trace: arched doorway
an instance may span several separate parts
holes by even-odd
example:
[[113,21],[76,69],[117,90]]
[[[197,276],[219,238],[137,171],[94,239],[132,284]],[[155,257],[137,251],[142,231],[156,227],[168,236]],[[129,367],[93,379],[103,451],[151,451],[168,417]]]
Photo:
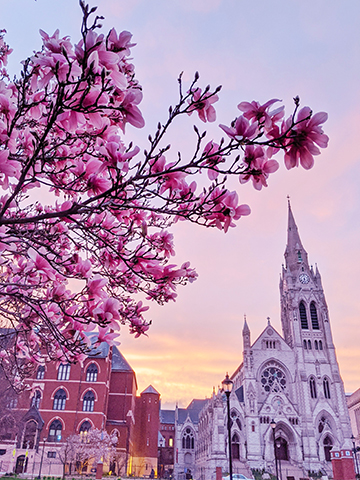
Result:
[[331,438],[328,436],[326,436],[323,443],[324,447],[324,450],[325,460],[329,462],[331,461],[331,456],[330,452],[333,446]]
[[278,437],[275,441],[276,449],[276,458],[279,460],[289,461],[288,448],[288,444],[286,440],[282,437]]
[[231,449],[232,451],[232,459],[235,460],[239,460],[240,458],[240,441],[239,437],[237,433],[234,433],[232,437]]
[[17,474],[26,473],[27,469],[27,457],[25,460],[25,455],[21,455],[17,457],[15,469],[15,473]]

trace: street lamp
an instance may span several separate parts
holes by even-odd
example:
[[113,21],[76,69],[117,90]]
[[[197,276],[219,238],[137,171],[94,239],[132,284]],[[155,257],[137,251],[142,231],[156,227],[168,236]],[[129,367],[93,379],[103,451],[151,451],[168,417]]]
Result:
[[273,435],[273,439],[274,453],[275,459],[276,475],[276,479],[279,480],[278,471],[277,453],[276,446],[275,438],[275,434],[276,422],[272,418],[270,425],[272,429]]
[[47,438],[43,438],[43,446],[41,458],[39,470],[38,479],[41,480],[41,473],[43,461],[45,445]]
[[355,460],[356,472],[354,473],[358,474],[359,473],[358,462],[357,455],[357,451],[355,443],[355,438],[353,434],[352,434],[351,438],[353,445],[353,455]]
[[226,396],[227,400],[227,415],[228,419],[227,424],[228,430],[228,434],[229,456],[229,466],[230,480],[233,480],[232,473],[232,461],[231,440],[231,434],[230,413],[230,395],[232,390],[233,384],[232,379],[231,381],[229,377],[227,372],[226,376],[222,383],[223,390]]

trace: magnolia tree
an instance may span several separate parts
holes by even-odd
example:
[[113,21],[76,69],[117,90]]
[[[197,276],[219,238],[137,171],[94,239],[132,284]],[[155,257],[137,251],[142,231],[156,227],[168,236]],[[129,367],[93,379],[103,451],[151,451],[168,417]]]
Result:
[[[74,45],[57,31],[51,36],[40,30],[44,47],[24,61],[20,78],[11,80],[6,70],[7,58],[11,51],[2,34],[0,49],[1,80],[0,85],[0,183],[2,190],[0,201],[0,314],[7,327],[11,327],[12,347],[1,353],[1,361],[5,371],[18,382],[38,363],[50,359],[61,361],[83,360],[90,340],[86,332],[98,331],[98,342],[114,342],[121,324],[127,324],[136,337],[147,332],[150,321],[143,316],[148,307],[138,297],[162,304],[175,299],[177,286],[196,280],[196,273],[187,262],[178,267],[169,261],[174,252],[173,236],[168,229],[175,221],[184,220],[206,227],[214,227],[227,232],[240,217],[250,214],[249,205],[239,204],[237,192],[226,189],[226,179],[235,175],[241,184],[250,181],[257,190],[267,186],[268,176],[280,167],[274,156],[282,153],[286,169],[301,166],[308,170],[314,165],[314,158],[329,142],[321,127],[327,118],[326,113],[313,113],[309,107],[301,107],[296,97],[293,111],[287,118],[279,100],[273,99],[261,104],[255,101],[238,103],[239,117],[220,126],[219,139],[210,139],[195,126],[193,153],[188,157],[173,151],[164,138],[180,116],[198,115],[202,122],[215,122],[215,107],[220,89],[200,88],[198,73],[187,86],[179,77],[179,97],[176,105],[170,107],[167,116],[149,137],[148,148],[141,153],[139,147],[125,142],[125,129],[128,124],[136,128],[144,128],[144,120],[139,107],[142,91],[129,58],[133,35],[125,31],[119,34],[114,28],[106,35],[99,32],[101,17],[90,18],[96,11],[80,1],[83,16],[80,41]],[[207,185],[199,188],[196,182],[202,172],[206,172]]]
[[59,458],[63,465],[63,478],[65,478],[65,470],[66,464],[75,463],[75,466],[79,474],[82,474],[84,469],[92,464],[96,464],[100,462],[111,462],[116,452],[116,448],[115,446],[118,440],[115,435],[111,436],[105,431],[104,431],[95,428],[83,433],[69,436],[66,441],[62,446],[59,452]]

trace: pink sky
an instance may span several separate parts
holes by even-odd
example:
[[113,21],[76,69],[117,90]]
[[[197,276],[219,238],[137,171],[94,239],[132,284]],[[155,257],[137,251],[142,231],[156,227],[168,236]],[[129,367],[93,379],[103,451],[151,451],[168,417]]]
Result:
[[[301,2],[253,0],[156,0],[98,0],[99,14],[106,16],[105,29],[130,30],[137,45],[133,50],[137,76],[144,89],[143,111],[147,126],[141,131],[128,128],[127,139],[146,149],[146,139],[158,121],[166,118],[168,106],[177,100],[177,76],[182,71],[187,82],[198,69],[203,85],[224,85],[217,105],[218,121],[205,127],[210,137],[221,138],[217,123],[229,123],[238,113],[236,106],[241,100],[264,102],[271,98],[282,98],[289,111],[294,96],[299,95],[303,105],[309,105],[316,111],[327,111],[330,117],[324,129],[330,137],[329,147],[317,158],[315,167],[309,172],[282,169],[270,179],[269,188],[258,193],[249,185],[241,186],[234,180],[230,187],[237,189],[242,203],[248,203],[252,209],[251,216],[241,219],[227,234],[182,223],[174,227],[178,263],[188,260],[197,268],[199,280],[179,290],[178,302],[164,307],[152,307],[150,313],[153,323],[149,336],[135,340],[123,329],[121,350],[136,372],[140,391],[151,383],[162,395],[163,405],[185,404],[195,397],[200,398],[211,394],[212,388],[220,383],[227,371],[232,372],[241,361],[243,316],[246,312],[253,342],[266,325],[266,317],[280,331],[278,283],[286,240],[287,202],[285,196],[290,195],[295,218],[311,263],[317,263],[322,276],[339,363],[346,391],[350,392],[360,387],[360,317],[359,294],[360,196],[359,189],[360,167],[358,146],[360,63],[359,33],[360,5],[357,0],[347,0],[346,5],[334,0],[305,0]],[[40,47],[39,28],[52,33],[57,28],[77,42],[80,22],[80,10],[75,0],[0,0],[2,28],[8,29],[7,40],[14,49],[10,65],[12,73],[19,72],[18,62]],[[190,154],[194,143],[192,123],[200,124],[194,116],[181,122],[169,135],[175,149]]]

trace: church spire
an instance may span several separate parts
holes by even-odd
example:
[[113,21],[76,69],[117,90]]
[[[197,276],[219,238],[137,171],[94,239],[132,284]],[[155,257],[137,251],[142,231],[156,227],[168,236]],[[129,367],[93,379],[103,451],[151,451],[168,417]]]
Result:
[[308,258],[307,253],[302,245],[298,230],[291,208],[290,200],[288,196],[288,227],[287,244],[285,252],[286,268],[292,270],[290,271],[297,270],[301,264],[303,264],[308,267]]
[[244,324],[242,333],[243,337],[243,346],[244,350],[245,350],[249,349],[251,344],[250,341],[250,331],[249,327],[247,323],[246,315],[244,315]]

